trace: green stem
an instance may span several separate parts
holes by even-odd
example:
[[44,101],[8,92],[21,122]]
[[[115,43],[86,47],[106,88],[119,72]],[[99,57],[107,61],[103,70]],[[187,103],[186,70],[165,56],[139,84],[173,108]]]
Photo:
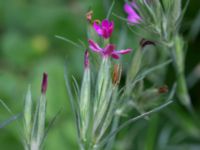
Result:
[[[116,115],[113,122],[112,127],[111,133],[116,130],[119,125],[120,117],[120,115]],[[106,150],[111,150],[113,147],[115,140],[115,136],[117,135],[114,135],[109,141],[105,149]]]
[[185,67],[184,65],[185,61],[184,46],[184,42],[181,37],[177,36],[176,35],[174,46],[175,49],[172,52],[172,53],[174,60],[174,66],[176,71],[177,81],[177,95],[181,103],[187,107],[189,109],[191,109],[190,97],[189,96],[186,81],[184,73],[185,71]]
[[178,97],[183,104],[187,107],[189,108],[191,107],[190,98],[188,92],[187,86],[184,73],[179,73],[181,74],[177,74],[177,91]]

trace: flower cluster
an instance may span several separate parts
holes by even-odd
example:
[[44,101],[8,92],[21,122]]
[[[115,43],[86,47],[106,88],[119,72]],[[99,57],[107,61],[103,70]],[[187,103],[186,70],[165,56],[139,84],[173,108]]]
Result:
[[[89,48],[94,52],[101,54],[102,57],[105,58],[111,57],[115,59],[119,59],[120,57],[120,55],[129,53],[131,50],[130,48],[122,50],[116,50],[114,44],[108,44],[103,48],[102,48],[95,42],[91,39],[88,40],[89,44]],[[93,27],[97,34],[105,40],[110,38],[114,29],[114,22],[106,19],[105,19],[101,22],[103,23],[97,23],[99,22],[95,21],[94,20]]]
[[[77,100],[78,105],[75,110],[77,117],[77,122],[80,122],[77,124],[79,139],[80,137],[81,144],[80,144],[83,149],[99,149],[100,144],[104,136],[108,136],[106,132],[110,125],[113,119],[116,110],[116,106],[119,102],[116,97],[118,88],[117,88],[120,81],[121,73],[121,69],[120,65],[114,66],[114,70],[112,70],[113,66],[109,58],[119,59],[121,55],[131,52],[131,48],[120,50],[116,50],[115,45],[108,42],[113,33],[114,27],[114,22],[104,19],[100,24],[96,21],[93,22],[92,26],[95,32],[103,39],[104,43],[102,47],[92,39],[88,39],[89,47],[92,51],[97,53],[101,55],[102,59],[101,58],[101,63],[97,75],[95,83],[93,85],[91,74],[92,76],[91,70],[89,64],[90,64],[89,59],[89,54],[88,50],[85,51],[84,62],[84,70],[81,88],[79,97],[78,102]],[[91,13],[87,14],[87,19],[92,23],[91,17],[92,19]],[[113,71],[113,76],[111,75]]]
[[[112,136],[119,132],[123,128],[134,121],[134,119],[130,119],[119,127],[118,122],[112,130],[112,124],[115,119],[119,119],[121,114],[125,112],[128,107],[125,103],[130,102],[130,104],[134,98],[134,106],[140,114],[146,110],[144,109],[151,107],[151,101],[145,102],[151,98],[155,98],[168,91],[168,87],[161,87],[160,89],[154,88],[147,90],[137,90],[135,94],[134,88],[138,85],[142,87],[143,85],[144,78],[153,71],[159,68],[158,66],[149,69],[148,71],[140,73],[142,64],[142,60],[144,53],[140,50],[149,45],[155,45],[155,42],[144,39],[141,40],[139,49],[135,51],[127,73],[125,77],[126,82],[120,90],[119,87],[122,70],[122,66],[118,64],[113,65],[110,58],[119,59],[122,55],[130,53],[132,49],[131,48],[116,50],[116,46],[109,42],[114,30],[114,22],[104,18],[102,22],[98,20],[93,21],[92,16],[93,12],[89,11],[86,16],[86,18],[89,23],[89,34],[91,38],[88,39],[88,46],[93,52],[98,53],[101,57],[98,70],[97,68],[97,73],[93,73],[90,67],[89,54],[88,50],[85,51],[84,60],[84,71],[80,89],[74,77],[74,91],[71,90],[69,82],[66,79],[66,83],[70,98],[71,103],[76,120],[77,130],[79,141],[80,149],[85,150],[98,150],[106,148],[106,143],[110,140]],[[128,16],[127,21],[133,25],[145,22],[145,19],[139,11],[139,3],[132,2],[124,4],[124,9]],[[102,45],[94,40],[98,36],[100,37]],[[162,108],[170,104],[172,102],[168,102],[158,109]],[[147,115],[157,110],[157,109],[144,113]],[[139,117],[144,117],[144,114]],[[73,92],[75,92],[74,97]],[[128,100],[124,103],[122,102]]]

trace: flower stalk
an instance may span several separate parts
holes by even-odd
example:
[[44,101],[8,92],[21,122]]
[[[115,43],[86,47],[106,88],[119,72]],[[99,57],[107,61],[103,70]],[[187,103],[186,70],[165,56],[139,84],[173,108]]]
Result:
[[89,53],[87,50],[85,53],[84,68],[85,66],[84,72],[82,84],[81,88],[79,110],[80,108],[80,116],[82,120],[80,126],[81,136],[81,138],[85,143],[88,135],[87,134],[90,122],[91,116],[90,118],[91,110],[90,100],[91,94],[91,81],[90,76],[89,59]]
[[184,63],[185,63],[184,45],[184,42],[181,37],[177,36],[175,39],[175,41],[174,50],[172,54],[174,59],[174,65],[176,69],[177,83],[177,93],[179,98],[183,105],[184,105],[189,109],[191,109],[191,105],[190,98],[188,92],[187,85],[184,73],[185,71]]
[[24,111],[23,117],[24,119],[24,133],[25,137],[24,142],[24,149],[27,150],[40,150],[42,149],[42,145],[44,141],[45,135],[45,127],[46,109],[46,95],[48,80],[48,76],[45,72],[43,75],[43,77],[41,89],[41,96],[37,104],[35,112],[33,112],[33,103],[31,94],[30,87],[28,89],[25,100]]

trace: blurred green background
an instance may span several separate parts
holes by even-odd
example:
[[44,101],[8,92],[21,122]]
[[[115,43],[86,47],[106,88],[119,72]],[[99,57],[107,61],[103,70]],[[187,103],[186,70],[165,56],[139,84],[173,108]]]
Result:
[[[65,149],[74,150],[78,149],[78,145],[76,142],[76,133],[75,126],[65,88],[64,77],[64,63],[66,59],[70,65],[70,73],[77,77],[80,82],[83,69],[83,51],[59,39],[55,38],[55,35],[66,37],[76,42],[80,40],[87,44],[87,22],[85,18],[86,12],[91,8],[94,12],[94,18],[102,20],[106,15],[111,4],[112,0],[0,0],[0,97],[10,108],[16,114],[22,112],[24,98],[28,85],[31,83],[34,100],[39,99],[42,73],[46,71],[49,75],[49,84],[47,94],[48,103],[47,114],[47,120],[50,120],[61,108],[62,111],[54,125],[50,131],[45,142],[45,149],[50,150],[67,150]],[[119,139],[116,143],[115,149],[120,150],[124,149],[131,150],[135,149],[142,150],[168,149],[171,150],[200,150],[200,126],[196,121],[192,119],[189,113],[182,107],[177,106],[164,113],[166,119],[160,120],[158,115],[153,116],[149,122],[142,120],[129,127],[119,136]],[[182,25],[181,31],[188,43],[188,49],[186,57],[186,75],[188,78],[190,95],[197,114],[200,114],[200,83],[199,79],[200,75],[200,37],[199,33],[200,29],[200,1],[191,0]],[[22,150],[21,135],[19,125],[16,121],[0,130],[0,150]],[[116,41],[119,37],[121,29],[126,25],[122,23],[115,16],[111,17],[117,22],[113,40]],[[131,39],[127,37],[126,45],[131,46],[134,50],[138,45],[137,36],[131,34]],[[123,12],[123,0],[117,0],[113,11],[118,14],[125,16]],[[0,122],[2,122],[11,116],[0,104]],[[169,146],[170,144],[175,146]]]

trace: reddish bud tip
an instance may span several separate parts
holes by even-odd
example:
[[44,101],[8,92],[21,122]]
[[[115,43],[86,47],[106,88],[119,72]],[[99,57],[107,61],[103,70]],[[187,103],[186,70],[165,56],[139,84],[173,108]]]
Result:
[[155,46],[156,45],[155,42],[149,40],[143,39],[140,41],[140,46],[143,48],[148,45],[154,45]]
[[47,73],[43,73],[42,87],[41,91],[43,95],[44,94],[45,94],[47,89],[48,81],[48,74]]
[[122,70],[122,66],[119,64],[115,64],[114,67],[112,79],[112,83],[115,85],[118,85],[120,82]]
[[168,86],[166,85],[163,86],[158,89],[158,92],[161,94],[163,94],[168,92]]
[[89,54],[88,50],[85,51],[84,60],[84,66],[85,68],[89,68]]

